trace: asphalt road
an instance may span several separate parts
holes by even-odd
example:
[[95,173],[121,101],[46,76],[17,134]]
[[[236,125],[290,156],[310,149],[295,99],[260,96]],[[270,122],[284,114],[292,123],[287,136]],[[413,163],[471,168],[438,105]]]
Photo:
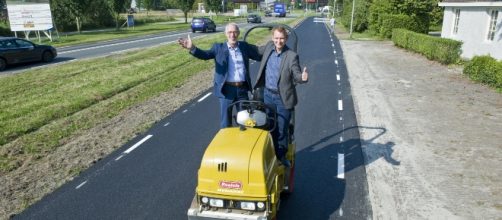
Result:
[[[217,99],[208,92],[195,99],[152,127],[149,131],[134,138],[128,143],[71,181],[15,217],[15,219],[186,219],[186,212],[194,194],[198,167],[205,148],[218,129],[218,108]],[[310,74],[308,84],[298,85],[299,104],[296,109],[296,128],[297,158],[295,192],[281,203],[278,219],[369,219],[372,213],[368,198],[368,191],[365,168],[347,72],[339,42],[323,23],[316,23],[310,18],[299,24],[296,30],[299,37],[299,53],[302,66],[306,65]],[[252,63],[252,73],[258,69],[258,63]]]

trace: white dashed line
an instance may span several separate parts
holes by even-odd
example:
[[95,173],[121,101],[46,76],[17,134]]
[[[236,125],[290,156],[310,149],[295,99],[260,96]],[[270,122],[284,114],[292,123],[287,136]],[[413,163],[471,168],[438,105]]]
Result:
[[200,102],[207,98],[208,97],[213,93],[210,92],[204,96],[197,101]]
[[334,50],[333,53],[336,54],[336,50]]
[[76,187],[75,189],[79,189],[80,188],[87,183],[87,180],[83,182],[77,186]]
[[343,109],[343,104],[342,100],[338,100],[338,110],[342,111]]
[[337,178],[342,179],[344,179],[344,154],[338,154],[338,173]]
[[168,123],[164,124],[164,127],[168,126],[170,123],[171,122],[166,122]]
[[339,120],[342,121],[343,119],[343,117],[340,117]]
[[120,159],[124,156],[126,155],[122,154],[116,158],[115,161],[121,160]]
[[334,47],[334,44],[332,42],[332,47]]
[[182,113],[186,113],[188,110],[186,108],[185,111],[184,109]]
[[336,75],[337,81],[340,81],[340,75],[338,74]]
[[343,142],[343,136],[340,136],[340,142]]
[[338,65],[338,61],[336,60],[335,59],[335,64]]
[[143,143],[153,136],[154,135],[149,135],[145,137],[141,140],[125,151],[123,152],[126,154],[128,154],[138,147]]

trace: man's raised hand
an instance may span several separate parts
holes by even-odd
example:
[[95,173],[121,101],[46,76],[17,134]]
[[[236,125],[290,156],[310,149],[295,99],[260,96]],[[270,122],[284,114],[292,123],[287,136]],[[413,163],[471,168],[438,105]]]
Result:
[[302,81],[308,81],[308,76],[307,67],[304,67],[302,74]]
[[190,35],[187,36],[189,37],[185,38],[187,39],[181,38],[178,39],[178,43],[184,48],[187,49],[191,49],[193,46],[192,41],[190,37]]

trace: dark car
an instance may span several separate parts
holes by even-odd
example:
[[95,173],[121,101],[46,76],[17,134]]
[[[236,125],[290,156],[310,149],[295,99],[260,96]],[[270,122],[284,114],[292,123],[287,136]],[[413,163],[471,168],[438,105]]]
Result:
[[5,69],[7,65],[37,61],[49,62],[53,60],[57,55],[57,51],[54,47],[47,45],[41,45],[35,44],[27,40],[17,38],[13,37],[0,37],[0,71]]
[[193,18],[191,24],[192,33],[193,32],[199,31],[206,32],[209,30],[213,31],[214,33],[216,30],[216,25],[213,20],[212,20],[209,18],[197,17],[199,18]]
[[268,11],[265,11],[264,15],[266,16],[264,17],[272,17],[272,11],[266,10]]
[[247,22],[250,23],[261,23],[261,17],[259,15],[255,14],[249,14],[247,17]]

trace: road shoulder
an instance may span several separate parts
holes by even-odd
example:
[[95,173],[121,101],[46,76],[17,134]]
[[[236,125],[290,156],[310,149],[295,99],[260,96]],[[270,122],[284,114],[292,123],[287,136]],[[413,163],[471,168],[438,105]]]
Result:
[[[344,52],[352,89],[365,157],[371,203],[375,219],[496,219],[502,216],[502,165],[502,147],[500,135],[502,128],[502,96],[490,88],[473,82],[463,75],[460,67],[448,67],[426,59],[419,55],[393,46],[391,41],[356,41],[342,40],[341,44]],[[363,127],[385,127],[386,133],[375,140],[365,141],[376,135],[377,131]]]

